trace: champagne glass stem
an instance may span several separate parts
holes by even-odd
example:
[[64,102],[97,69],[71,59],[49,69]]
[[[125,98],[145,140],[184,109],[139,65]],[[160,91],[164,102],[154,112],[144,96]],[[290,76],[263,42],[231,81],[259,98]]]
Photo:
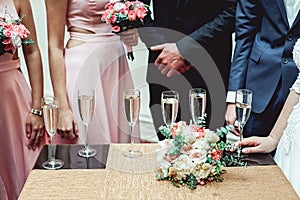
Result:
[[53,166],[55,163],[55,153],[53,140],[53,136],[50,136],[51,147],[50,156],[50,162]]
[[[243,127],[241,124],[240,128],[240,132],[239,137],[240,142],[242,142],[243,138]],[[241,158],[242,150],[242,148],[239,144],[237,151],[237,157],[240,158]]]
[[84,125],[85,129],[85,135],[86,139],[85,144],[85,148],[88,152],[89,148],[88,135],[88,125],[86,124]]
[[131,143],[131,148],[133,149],[134,140],[133,133],[133,126],[131,123],[130,127],[130,131]]

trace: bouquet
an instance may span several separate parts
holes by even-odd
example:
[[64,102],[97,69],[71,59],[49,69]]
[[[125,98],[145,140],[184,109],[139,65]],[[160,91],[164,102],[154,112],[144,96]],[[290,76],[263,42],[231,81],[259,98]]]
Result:
[[214,131],[205,128],[203,120],[201,125],[190,124],[189,126],[185,121],[180,121],[169,128],[165,126],[160,127],[161,133],[168,138],[160,142],[161,148],[157,157],[160,167],[156,175],[157,180],[168,180],[172,182],[174,186],[178,187],[181,185],[185,185],[194,190],[199,185],[204,185],[208,182],[215,181],[223,181],[221,174],[227,172],[223,169],[227,164],[245,166],[241,161],[228,154],[226,156],[225,151],[232,148],[231,144],[223,142],[220,138],[225,136],[228,132],[232,130],[232,126],[223,127]]
[[19,47],[23,44],[27,45],[35,43],[30,39],[29,40],[28,36],[30,33],[28,29],[20,22],[22,22],[22,18],[14,18],[10,15],[5,12],[4,16],[0,16],[0,42],[1,40],[0,49],[0,55],[2,55],[5,53],[13,53],[14,49]]
[[[148,5],[145,4],[137,0],[110,0],[110,1],[105,7],[105,11],[102,16],[101,19],[104,23],[110,24],[112,27],[112,32],[117,34],[130,29],[138,28],[143,26],[143,18],[147,15],[148,9]],[[134,59],[132,51],[132,47],[128,47],[128,50],[127,55],[130,60]]]

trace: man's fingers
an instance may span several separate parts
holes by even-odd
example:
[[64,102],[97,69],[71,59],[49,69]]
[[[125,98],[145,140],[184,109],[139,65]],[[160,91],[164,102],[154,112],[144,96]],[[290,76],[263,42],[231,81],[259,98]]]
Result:
[[149,48],[153,51],[160,51],[164,49],[166,45],[167,44],[162,44],[160,45],[156,45]]

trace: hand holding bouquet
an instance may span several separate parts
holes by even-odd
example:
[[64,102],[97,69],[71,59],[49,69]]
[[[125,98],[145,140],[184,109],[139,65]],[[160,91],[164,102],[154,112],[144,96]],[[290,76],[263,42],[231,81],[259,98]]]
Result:
[[13,53],[13,50],[19,47],[23,44],[27,45],[35,43],[30,39],[27,37],[30,33],[28,29],[21,23],[22,19],[20,18],[15,19],[11,16],[5,12],[4,16],[0,16],[0,55],[2,55],[5,53]]
[[[148,11],[148,6],[141,2],[137,0],[111,0],[105,7],[105,11],[101,18],[102,21],[108,24],[111,24],[112,28],[112,32],[117,34],[128,30],[131,29],[138,28],[143,26],[143,19],[146,15]],[[129,59],[133,60],[134,59],[132,51],[132,46],[126,46],[128,47],[128,51],[127,55]],[[133,40],[135,39],[133,35]]]

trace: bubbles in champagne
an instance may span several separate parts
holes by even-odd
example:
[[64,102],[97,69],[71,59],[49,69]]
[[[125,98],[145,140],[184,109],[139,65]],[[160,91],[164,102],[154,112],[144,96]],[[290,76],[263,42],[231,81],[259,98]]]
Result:
[[241,126],[244,126],[246,123],[249,117],[251,110],[251,105],[249,105],[241,103],[236,103],[236,110],[237,116],[237,120],[240,122]]
[[162,113],[164,121],[166,125],[171,126],[175,121],[177,116],[178,110],[178,99],[174,98],[165,98],[164,100],[163,98],[161,103],[162,109]]
[[94,111],[94,104],[95,106],[94,97],[92,96],[83,95],[78,97],[78,103],[80,116],[83,122],[83,123],[88,124],[91,122]]
[[125,114],[128,122],[133,125],[134,124],[135,124],[138,118],[138,117],[140,110],[140,97],[139,95],[131,94],[133,95],[129,94],[124,96],[124,100]]
[[201,93],[194,93],[190,94],[190,110],[192,118],[194,123],[197,124],[197,123],[201,118],[205,112],[206,106],[206,95]]
[[59,109],[58,105],[52,104],[48,104],[43,106],[43,111],[44,121],[46,129],[46,130],[51,137],[53,137],[56,131],[58,122]]

